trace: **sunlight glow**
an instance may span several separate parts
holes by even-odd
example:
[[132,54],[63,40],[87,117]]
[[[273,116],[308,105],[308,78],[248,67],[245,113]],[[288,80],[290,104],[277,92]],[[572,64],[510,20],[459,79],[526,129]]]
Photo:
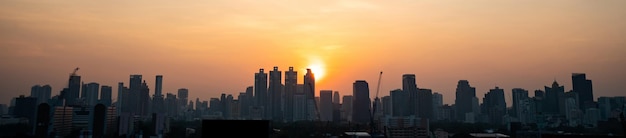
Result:
[[315,77],[315,82],[318,82],[324,78],[325,74],[325,68],[324,63],[319,60],[315,60],[317,61],[311,63],[306,67],[308,68],[312,71]]

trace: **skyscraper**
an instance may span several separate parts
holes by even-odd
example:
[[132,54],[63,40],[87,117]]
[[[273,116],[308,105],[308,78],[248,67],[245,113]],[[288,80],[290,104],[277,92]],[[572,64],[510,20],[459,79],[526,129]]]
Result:
[[269,110],[272,112],[266,112],[269,116],[273,117],[270,119],[275,120],[281,120],[283,119],[282,108],[282,84],[281,80],[282,76],[282,72],[277,69],[279,68],[275,66],[271,72],[270,70],[269,76],[270,74],[269,82],[269,86],[268,90],[269,94],[268,95],[270,100],[269,101]]
[[409,116],[408,111],[409,110],[411,110],[406,106],[408,103],[408,93],[400,89],[396,89],[391,91],[390,90],[391,102],[392,106],[390,107],[392,108],[391,113],[392,111],[391,115],[395,117],[402,117]]
[[188,95],[188,89],[186,88],[181,88],[179,89],[178,90],[178,98],[177,100],[179,104],[178,103],[178,108],[179,112],[185,111],[187,109]]
[[342,99],[343,102],[342,105],[343,114],[342,115],[344,119],[344,120],[348,121],[352,121],[353,103],[353,99],[355,98],[351,95],[344,95]]
[[433,119],[435,120],[439,120],[443,119],[443,115],[441,113],[441,109],[443,106],[443,98],[442,94],[436,92],[432,94],[433,112]]
[[128,110],[131,114],[132,115],[139,115],[142,106],[141,103],[141,99],[140,95],[142,87],[142,75],[141,75],[135,74],[137,75],[130,75],[129,85],[128,87],[129,91],[128,93],[129,96],[127,101],[130,109]]
[[283,97],[284,103],[284,114],[285,120],[289,121],[293,121],[294,111],[294,95],[297,91],[297,71],[295,71],[293,67],[289,67],[289,70],[285,72],[285,76],[284,99]]
[[504,90],[499,88],[500,87],[496,87],[493,89],[489,89],[491,90],[487,93],[486,93],[483,99],[483,103],[481,109],[482,113],[488,115],[489,121],[489,122],[493,124],[500,125],[502,124],[502,117],[505,115],[506,111],[506,105],[504,95]]
[[418,99],[419,101],[418,89],[416,84],[415,75],[413,74],[404,74],[402,77],[402,87],[403,87],[402,91],[407,93],[407,100],[408,100],[405,108],[407,109],[405,113],[402,114],[406,115],[415,115],[417,116],[419,105]]
[[241,116],[245,118],[249,118],[250,116],[249,112],[251,107],[254,106],[255,101],[253,96],[254,88],[253,86],[248,86],[246,89],[245,94],[245,96],[241,97],[245,99],[239,99],[240,101],[241,107],[240,112],[241,110]]
[[[267,92],[268,84],[268,74],[264,72],[264,70],[265,69],[261,68],[258,73],[255,73],[255,81],[254,90],[255,88],[254,94],[256,98],[256,103],[255,105],[260,107],[265,113],[269,112],[271,111],[267,111],[268,109],[267,105],[268,101],[267,95],[268,96]],[[262,118],[268,118],[271,116],[262,115],[265,116]]]
[[84,91],[83,95],[81,96],[85,101],[88,106],[91,107],[95,106],[98,102],[98,97],[100,88],[100,84],[93,82],[85,85],[84,86],[86,87],[83,87]]
[[321,90],[320,93],[320,108],[319,106],[320,120],[323,121],[332,121],[333,106],[332,99],[332,90]]
[[524,101],[529,99],[528,92],[527,90],[520,88],[515,88],[513,89],[512,90],[512,108],[513,114],[512,112],[511,116],[516,117],[521,120],[521,116],[523,115],[523,112],[522,112],[525,107],[526,106]]
[[156,75],[155,88],[155,94],[153,95],[157,96],[161,96],[162,94],[162,84],[163,76],[161,75]]
[[468,81],[466,80],[459,80],[457,85],[456,92],[455,106],[456,110],[456,119],[461,122],[465,121],[466,115],[468,113],[475,113],[472,100],[476,98],[475,93],[475,88],[470,86]]
[[565,115],[565,101],[564,97],[565,95],[564,90],[564,86],[560,86],[555,80],[551,86],[552,87],[545,86],[545,97],[543,105],[543,110],[546,114],[561,115]]
[[433,113],[432,90],[430,89],[418,89],[418,110],[417,112],[420,118],[433,119]]
[[352,121],[358,123],[365,123],[369,122],[371,114],[370,112],[371,110],[371,102],[369,94],[369,88],[368,83],[364,80],[358,80],[353,83],[353,93],[354,97],[353,110],[353,116]]
[[31,88],[31,95],[29,96],[37,98],[37,105],[41,104],[42,103],[47,103],[48,101],[51,97],[51,86],[49,85],[39,86],[41,85],[36,85]]
[[77,76],[76,74],[72,74],[69,79],[68,91],[65,93],[64,98],[66,100],[65,105],[72,106],[77,104],[77,101],[79,97],[81,85],[81,76]]
[[573,91],[577,93],[578,93],[579,99],[578,98],[580,108],[583,108],[582,111],[586,111],[586,108],[595,108],[595,105],[593,95],[593,90],[592,81],[586,78],[586,74],[582,73],[573,73],[572,76]]
[[110,107],[112,103],[112,87],[110,86],[104,85],[101,87],[100,96],[99,103],[100,103],[106,106],[106,107]]
[[335,104],[340,104],[340,96],[338,91],[335,91],[333,95],[333,101],[331,101]]
[[149,117],[151,112],[150,109],[151,105],[151,99],[149,93],[149,88],[144,79],[142,83],[141,82],[141,87],[139,92],[139,102],[140,106],[139,115],[143,116],[144,117]]
[[313,73],[310,68],[309,70],[307,67],[307,71],[304,77],[303,91],[305,95],[307,103],[306,102],[307,107],[307,111],[308,119],[311,120],[316,120],[314,119],[318,117],[316,115],[318,110],[316,101],[315,100],[315,78]]

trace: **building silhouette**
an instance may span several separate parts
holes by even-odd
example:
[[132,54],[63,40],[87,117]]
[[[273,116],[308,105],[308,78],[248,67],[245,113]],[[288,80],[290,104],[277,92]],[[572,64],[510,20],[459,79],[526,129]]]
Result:
[[474,103],[475,99],[477,101],[475,94],[475,88],[470,86],[468,81],[466,80],[459,80],[457,86],[456,91],[455,108],[456,116],[456,120],[461,121],[466,121],[466,114],[471,114],[475,113],[474,107]]
[[98,102],[98,97],[100,88],[100,84],[99,83],[91,82],[92,83],[84,84],[83,86],[83,90],[81,96],[81,97],[85,102],[87,105],[91,106],[95,106]]
[[371,102],[369,94],[369,87],[368,83],[364,80],[358,80],[353,83],[353,94],[354,98],[353,105],[352,121],[356,123],[368,123],[370,120],[371,112]]
[[560,86],[556,81],[554,81],[551,86],[552,87],[545,86],[545,97],[543,105],[543,112],[547,114],[558,115],[565,115],[565,103],[564,94],[565,96],[564,90],[564,86]]
[[317,107],[317,103],[315,99],[315,90],[316,92],[315,85],[315,78],[313,73],[310,68],[309,70],[307,67],[307,71],[304,77],[303,91],[305,95],[306,101],[307,116],[307,120],[316,120],[317,116],[316,117],[316,112],[318,111]]
[[407,95],[406,97],[408,101],[405,105],[406,111],[402,114],[405,115],[418,115],[419,105],[419,96],[418,92],[419,90],[416,84],[415,75],[413,74],[404,74],[402,77],[402,91],[406,93]]
[[399,117],[410,116],[409,112],[410,108],[408,108],[409,103],[408,92],[406,92],[400,89],[397,89],[390,91],[391,101],[392,106],[391,107],[391,115],[395,117]]
[[503,124],[502,119],[503,121],[502,117],[506,114],[506,105],[504,95],[504,90],[498,87],[493,88],[495,89],[490,89],[485,95],[483,99],[483,103],[481,106],[481,110],[484,115],[487,115],[488,121],[488,122],[492,124],[501,125]]
[[283,89],[282,84],[282,72],[277,69],[279,68],[275,66],[271,72],[270,70],[269,76],[268,99],[269,97],[268,104],[268,108],[270,112],[266,112],[271,118],[271,120],[283,120],[282,105],[282,93]]
[[289,70],[285,72],[285,78],[284,76],[285,81],[284,88],[284,99],[283,97],[284,103],[284,116],[285,120],[289,121],[294,121],[294,104],[295,106],[294,100],[294,96],[297,91],[297,71],[295,71],[293,67],[289,67]]
[[98,103],[105,104],[103,105],[107,106],[107,107],[112,105],[112,87],[110,86],[105,85],[101,86],[100,94],[100,98]]
[[595,108],[595,104],[593,96],[593,88],[592,81],[586,78],[586,74],[582,73],[573,73],[572,76],[573,91],[577,93],[578,93],[579,99],[578,98],[579,103],[579,107],[583,109],[583,111],[587,109],[588,108]]
[[432,94],[432,102],[433,116],[432,120],[443,120],[443,116],[445,116],[442,114],[443,100],[443,95],[439,93],[436,92]]
[[63,94],[65,101],[65,105],[72,106],[77,104],[77,100],[79,99],[79,94],[81,87],[81,76],[80,76],[73,74],[72,74],[69,79],[69,82],[67,91]]
[[320,121],[333,121],[333,109],[332,94],[333,96],[332,90],[321,90],[320,93],[320,105],[319,109],[320,117]]
[[31,97],[37,98],[37,104],[46,103],[48,103],[48,101],[51,97],[51,87],[52,86],[48,85],[39,86],[41,85],[36,85],[32,87],[31,88],[31,92],[30,97]]
[[433,107],[432,90],[430,89],[418,89],[418,112],[417,112],[419,116],[418,117],[425,119],[432,119],[433,117]]
[[269,117],[267,115],[269,111],[265,111],[268,109],[267,107],[268,99],[267,95],[268,95],[267,91],[268,85],[268,74],[264,72],[264,68],[260,68],[258,73],[255,73],[255,79],[254,90],[255,88],[254,94],[256,101],[255,107],[257,105],[259,109],[264,111],[262,112],[266,113],[262,115],[264,119]]

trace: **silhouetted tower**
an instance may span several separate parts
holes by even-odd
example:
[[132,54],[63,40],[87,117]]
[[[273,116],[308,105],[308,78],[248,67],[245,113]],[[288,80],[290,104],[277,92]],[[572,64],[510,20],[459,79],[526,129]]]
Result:
[[[268,99],[267,95],[268,81],[268,74],[264,72],[264,70],[265,69],[261,68],[258,73],[255,73],[255,83],[254,87],[255,91],[254,90],[254,95],[256,98],[256,104],[254,105],[261,107],[261,110],[264,110],[264,112],[269,112],[267,107]],[[264,117],[262,118],[268,118],[271,116],[267,116],[263,115]]]
[[285,72],[285,83],[284,92],[285,92],[283,100],[284,100],[284,114],[285,120],[290,121],[288,122],[293,121],[294,117],[294,95],[297,91],[297,71],[295,71],[293,67],[289,67],[289,70]]
[[277,69],[279,68],[275,66],[271,72],[270,70],[269,77],[270,75],[269,81],[269,85],[268,92],[269,92],[268,96],[270,100],[269,101],[269,108],[271,112],[265,112],[268,113],[272,118],[270,119],[274,120],[281,121],[283,120],[282,105],[282,83],[281,79],[282,77],[282,72]]

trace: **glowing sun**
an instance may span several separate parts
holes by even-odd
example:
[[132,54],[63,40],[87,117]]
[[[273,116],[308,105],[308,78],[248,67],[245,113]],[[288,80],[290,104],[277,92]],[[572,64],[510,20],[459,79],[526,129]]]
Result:
[[324,65],[323,63],[318,61],[319,62],[314,62],[307,66],[308,69],[311,69],[312,73],[313,73],[315,78],[315,82],[317,82],[323,79],[325,75],[325,70]]

